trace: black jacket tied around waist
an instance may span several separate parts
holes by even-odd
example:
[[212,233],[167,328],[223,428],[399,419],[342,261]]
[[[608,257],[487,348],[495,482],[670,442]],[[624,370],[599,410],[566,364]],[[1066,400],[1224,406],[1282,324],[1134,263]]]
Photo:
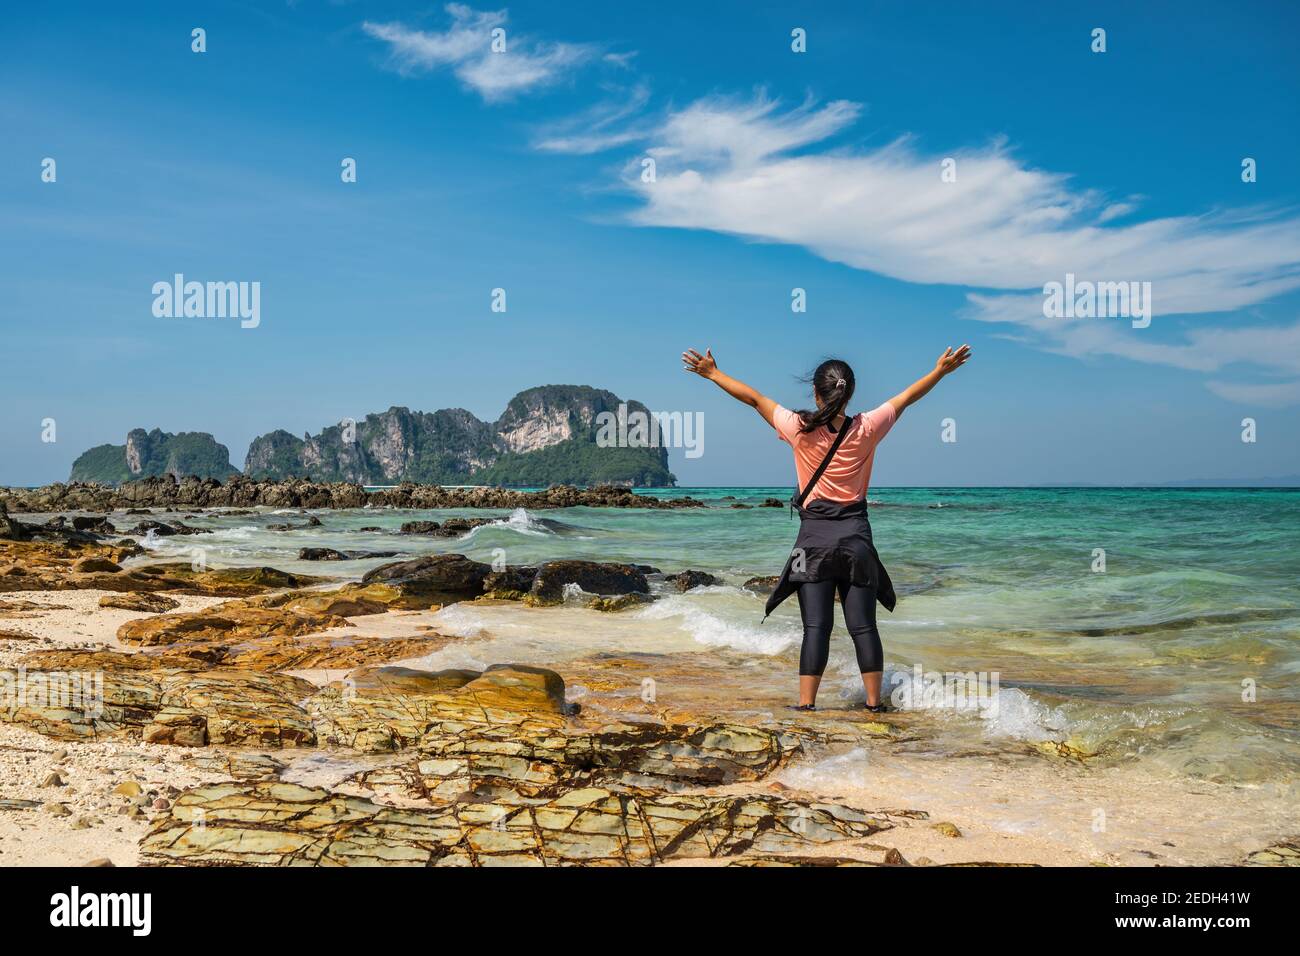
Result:
[[847,505],[816,498],[805,507],[797,506],[801,522],[796,542],[775,589],[765,605],[765,618],[803,583],[831,580],[873,588],[881,605],[892,612],[897,600],[891,580],[874,547],[865,499]]

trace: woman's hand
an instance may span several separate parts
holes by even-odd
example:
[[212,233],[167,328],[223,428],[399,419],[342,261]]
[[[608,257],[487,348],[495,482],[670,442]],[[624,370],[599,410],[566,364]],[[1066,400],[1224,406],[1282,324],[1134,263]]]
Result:
[[717,371],[717,364],[711,353],[711,349],[706,349],[704,356],[692,348],[682,354],[685,371],[692,372],[711,381]]
[[968,360],[971,354],[970,346],[965,344],[955,351],[950,347],[936,360],[935,371],[941,376],[945,376],[956,370]]
[[926,395],[938,382],[964,364],[970,358],[971,352],[969,345],[964,344],[955,351],[950,347],[937,359],[933,370],[890,400],[896,415],[901,415],[905,409]]
[[773,418],[776,407],[776,403],[746,384],[720,371],[709,349],[702,355],[693,348],[681,354],[685,371],[694,373],[713,382],[738,401],[755,409],[769,425],[773,425]]

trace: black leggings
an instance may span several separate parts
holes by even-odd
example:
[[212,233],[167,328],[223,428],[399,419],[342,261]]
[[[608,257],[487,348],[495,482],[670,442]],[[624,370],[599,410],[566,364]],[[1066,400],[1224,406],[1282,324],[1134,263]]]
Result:
[[829,640],[834,622],[834,595],[838,587],[846,624],[854,643],[860,673],[883,671],[883,651],[876,623],[876,590],[872,588],[830,580],[801,584],[797,590],[804,630],[800,661],[800,676],[821,676],[825,669],[829,653]]

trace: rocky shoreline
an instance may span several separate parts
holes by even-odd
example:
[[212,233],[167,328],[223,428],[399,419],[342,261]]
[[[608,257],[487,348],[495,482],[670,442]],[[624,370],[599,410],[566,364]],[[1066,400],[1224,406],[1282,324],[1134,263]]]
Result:
[[567,484],[531,492],[492,487],[454,488],[408,483],[377,491],[367,491],[361,485],[343,482],[324,483],[306,479],[256,480],[235,476],[224,483],[214,478],[164,476],[126,482],[116,488],[85,482],[57,483],[36,488],[0,488],[0,505],[14,513],[97,512],[137,508],[168,508],[183,509],[272,507],[277,508],[334,509],[377,508],[424,509],[479,508],[508,509],[549,509],[581,506],[666,509],[704,507],[704,503],[688,496],[667,499],[635,494],[630,488],[607,485],[579,488]]
[[[815,761],[846,748],[876,748],[883,758],[924,744],[930,729],[914,715],[785,714],[778,703],[727,709],[689,690],[717,680],[707,657],[681,665],[630,649],[548,666],[509,664],[432,671],[401,666],[468,639],[446,636],[425,621],[448,604],[520,602],[533,608],[570,604],[576,586],[597,610],[615,612],[652,599],[646,576],[660,576],[679,590],[709,584],[710,576],[687,570],[671,576],[644,565],[564,560],[496,569],[458,554],[433,555],[383,564],[352,584],[263,568],[210,569],[181,564],[138,565],[138,547],[128,540],[104,541],[76,528],[0,542],[0,861],[50,862],[50,844],[101,862],[153,865],[644,866],[694,860],[745,866],[945,865],[1018,865],[1028,862],[1003,836],[967,837],[967,822],[935,821],[891,792],[869,803],[781,782],[792,763]],[[1079,766],[1092,755],[1026,746],[1016,760]],[[1293,844],[1281,843],[1252,854],[1250,864],[1291,865],[1300,860]],[[669,705],[644,691],[650,675],[675,689]],[[112,621],[111,641],[86,641],[95,620]]]

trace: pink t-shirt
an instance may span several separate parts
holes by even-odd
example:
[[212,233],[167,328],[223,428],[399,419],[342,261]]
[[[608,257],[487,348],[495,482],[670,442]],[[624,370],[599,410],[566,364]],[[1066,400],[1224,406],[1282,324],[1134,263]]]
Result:
[[[820,498],[839,503],[851,503],[865,499],[868,489],[876,445],[884,438],[896,420],[896,414],[891,403],[887,401],[873,410],[845,419],[844,426],[851,429],[820,479],[804,503]],[[800,490],[809,481],[837,436],[824,426],[806,434],[800,431],[802,423],[798,414],[778,405],[773,414],[773,424],[779,437],[792,446]]]

